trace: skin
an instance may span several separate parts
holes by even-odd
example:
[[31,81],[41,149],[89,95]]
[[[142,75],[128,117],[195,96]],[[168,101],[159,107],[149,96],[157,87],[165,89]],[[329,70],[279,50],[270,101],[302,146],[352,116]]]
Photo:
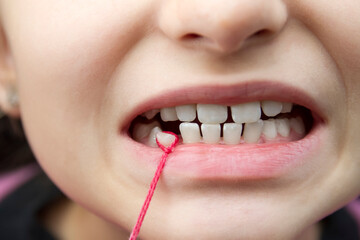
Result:
[[[134,163],[134,156],[126,147],[118,129],[124,128],[129,115],[140,104],[166,91],[195,86],[213,86],[227,76],[237,76],[221,82],[224,86],[263,76],[269,77],[303,90],[315,99],[324,114],[325,137],[321,139],[323,147],[298,171],[275,182],[213,183],[170,178],[165,172],[142,228],[140,236],[144,239],[216,239],[318,239],[319,229],[316,224],[320,219],[346,204],[360,193],[360,151],[358,146],[360,131],[358,126],[360,93],[360,2],[353,0],[330,2],[323,0],[282,1],[278,0],[150,0],[80,0],[70,1],[40,0],[34,1],[14,0],[0,0],[0,25],[2,29],[0,46],[1,106],[8,114],[22,119],[28,139],[39,162],[48,175],[71,199],[50,207],[44,215],[44,222],[53,233],[67,239],[99,239],[126,239],[134,224],[154,169]],[[18,108],[9,106],[6,100],[6,90],[15,85],[19,92],[20,104]],[[266,34],[253,34],[264,29]]]

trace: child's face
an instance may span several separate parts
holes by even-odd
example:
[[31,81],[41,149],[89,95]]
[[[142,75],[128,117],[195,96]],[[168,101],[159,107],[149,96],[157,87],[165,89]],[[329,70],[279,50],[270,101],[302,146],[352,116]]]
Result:
[[[196,144],[184,144],[178,147],[168,160],[141,232],[146,239],[236,239],[292,239],[299,235],[313,223],[348,202],[360,192],[360,130],[359,126],[360,112],[360,0],[331,1],[319,0],[238,0],[135,0],[39,0],[35,1],[1,0],[1,25],[9,43],[16,71],[21,107],[21,115],[29,141],[41,165],[57,185],[71,198],[126,231],[131,230],[162,152],[132,138],[149,132],[134,132],[135,117],[148,110],[187,104],[214,103],[228,106],[236,104],[265,100],[291,102],[303,106],[282,117],[292,118],[298,115],[309,125],[304,136],[292,130],[289,137],[279,137],[271,142],[270,137],[263,137],[259,144],[242,143],[234,145]],[[160,120],[163,130],[169,127],[169,123]],[[312,114],[304,114],[303,107],[310,110]],[[286,121],[283,130],[287,132]]]

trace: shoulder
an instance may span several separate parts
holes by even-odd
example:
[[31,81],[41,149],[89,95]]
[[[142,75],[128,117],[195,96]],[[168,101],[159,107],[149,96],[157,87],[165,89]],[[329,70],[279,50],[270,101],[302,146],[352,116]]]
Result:
[[54,239],[43,227],[38,218],[39,212],[45,207],[55,201],[64,197],[64,196],[60,191],[49,179],[43,172],[39,171],[26,181],[19,187],[4,198],[0,203],[0,239],[40,239]]

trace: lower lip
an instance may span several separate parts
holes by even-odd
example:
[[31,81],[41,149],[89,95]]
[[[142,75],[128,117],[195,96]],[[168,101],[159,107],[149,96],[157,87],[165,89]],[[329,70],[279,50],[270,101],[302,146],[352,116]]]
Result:
[[[285,174],[290,174],[292,170],[299,168],[309,161],[320,146],[320,140],[324,130],[324,126],[318,125],[304,138],[297,141],[283,143],[255,144],[225,145],[195,144],[179,144],[169,156],[164,170],[164,174],[168,174],[174,177],[183,177],[195,179],[250,179],[255,180],[262,179],[277,178]],[[136,142],[126,135],[129,150],[134,153],[134,157],[140,166],[151,165],[155,169],[163,152],[158,148],[152,148]]]

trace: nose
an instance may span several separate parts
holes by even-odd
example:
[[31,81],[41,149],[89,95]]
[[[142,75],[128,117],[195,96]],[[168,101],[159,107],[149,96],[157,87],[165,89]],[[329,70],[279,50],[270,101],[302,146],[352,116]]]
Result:
[[286,5],[280,0],[166,0],[161,8],[158,21],[159,27],[166,36],[172,40],[183,45],[213,51],[220,53],[230,53],[240,50],[245,43],[252,42],[256,39],[263,38],[269,39],[269,36],[276,35],[283,27],[287,21],[288,15]]

